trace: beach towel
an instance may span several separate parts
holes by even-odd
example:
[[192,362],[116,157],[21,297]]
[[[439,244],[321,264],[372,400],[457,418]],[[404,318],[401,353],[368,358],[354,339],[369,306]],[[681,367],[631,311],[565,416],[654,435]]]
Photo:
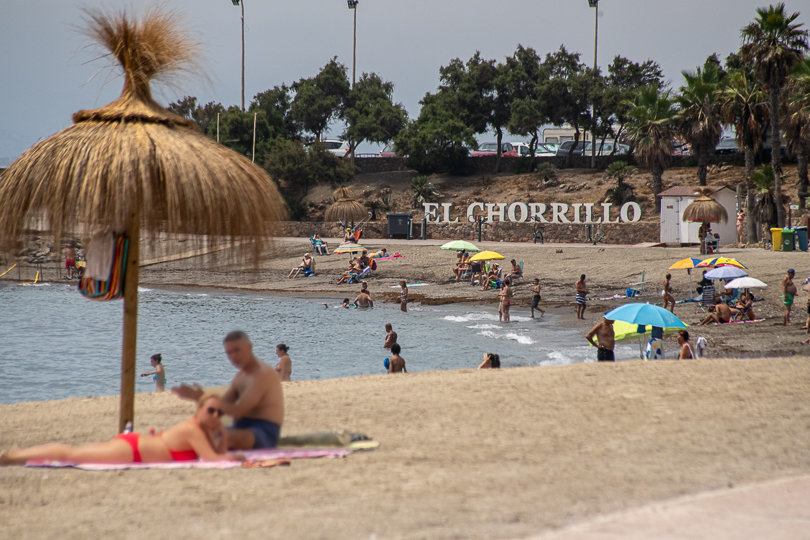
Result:
[[398,253],[393,254],[395,255],[385,257],[375,258],[376,261],[381,261],[405,258],[405,256]]
[[[431,284],[426,283],[416,282],[418,283],[409,283],[405,285],[408,287],[412,287],[427,286]],[[400,288],[400,286],[398,285],[394,285],[390,287],[393,288]]]
[[31,460],[26,463],[25,467],[52,468],[73,468],[89,471],[105,471],[135,469],[216,469],[249,468],[258,468],[289,464],[291,459],[336,458],[343,458],[354,452],[352,448],[323,448],[319,449],[297,448],[295,449],[275,449],[253,450],[238,452],[246,457],[245,461],[181,461],[146,463],[79,463],[54,460]]
[[753,323],[760,322],[764,320],[763,318],[757,318],[759,319],[749,320],[745,319],[747,320],[732,321],[721,323],[714,323],[717,325],[741,324],[744,323]]

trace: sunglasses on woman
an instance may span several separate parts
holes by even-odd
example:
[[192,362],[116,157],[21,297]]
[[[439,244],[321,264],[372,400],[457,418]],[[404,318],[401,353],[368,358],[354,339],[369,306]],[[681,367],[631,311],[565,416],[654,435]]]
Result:
[[208,407],[206,412],[210,415],[213,415],[218,417],[222,417],[224,413],[222,409],[220,409],[213,407]]

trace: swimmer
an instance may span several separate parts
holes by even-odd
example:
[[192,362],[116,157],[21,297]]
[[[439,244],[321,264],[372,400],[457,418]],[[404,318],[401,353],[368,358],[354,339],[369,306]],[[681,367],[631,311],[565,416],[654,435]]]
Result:
[[385,324],[386,336],[383,347],[386,349],[391,349],[393,345],[397,343],[397,337],[398,339],[397,333],[393,331],[392,324],[390,323]]
[[389,364],[388,373],[406,373],[405,360],[400,355],[401,349],[400,345],[395,343],[391,348],[392,355],[389,359]]
[[402,312],[407,312],[408,295],[408,290],[407,285],[405,281],[400,281],[399,284],[401,288],[400,295],[400,308]]
[[286,344],[277,344],[275,352],[279,359],[279,361],[274,368],[283,382],[288,382],[291,380],[291,360],[288,354],[289,348]]
[[142,373],[140,377],[152,376],[156,386],[156,392],[163,392],[165,389],[166,381],[165,370],[162,364],[162,354],[156,354],[151,356],[150,361],[151,365],[154,369],[154,371]]
[[541,319],[544,315],[545,311],[539,307],[541,299],[540,290],[541,292],[541,287],[539,278],[534,278],[533,285],[531,291],[533,296],[531,302],[530,306],[531,314],[531,318],[534,318],[534,314],[535,310],[540,311],[541,315]]
[[494,353],[484,353],[483,357],[483,361],[478,367],[478,369],[495,369],[501,367],[499,355]]

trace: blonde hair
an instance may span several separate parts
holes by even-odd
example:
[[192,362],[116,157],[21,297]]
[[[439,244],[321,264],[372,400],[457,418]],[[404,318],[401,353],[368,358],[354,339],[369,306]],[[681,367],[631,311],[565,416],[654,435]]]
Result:
[[202,407],[204,403],[208,400],[212,398],[222,399],[222,396],[220,394],[211,392],[206,392],[198,399],[197,404],[198,408]]

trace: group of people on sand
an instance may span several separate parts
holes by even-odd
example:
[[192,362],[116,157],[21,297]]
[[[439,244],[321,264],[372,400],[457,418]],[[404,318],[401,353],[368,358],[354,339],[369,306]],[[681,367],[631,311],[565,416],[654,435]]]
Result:
[[[238,371],[224,395],[205,392],[199,385],[182,384],[172,390],[179,398],[196,402],[196,408],[193,415],[170,428],[153,435],[145,435],[134,432],[123,433],[108,441],[79,446],[52,443],[26,448],[15,447],[0,453],[0,465],[23,464],[31,460],[54,460],[78,463],[139,463],[200,460],[210,461],[243,459],[240,451],[277,447],[284,418],[284,403],[282,381],[285,364],[283,358],[275,369],[254,356],[252,342],[243,331],[236,330],[227,334],[223,341],[225,352],[230,362]],[[224,414],[233,418],[233,426],[226,429],[222,422]]]
[[[615,362],[615,357],[614,352],[615,342],[614,321],[603,316],[602,320],[587,332],[585,336],[589,343],[597,348],[597,362]],[[689,333],[684,329],[680,329],[677,335],[677,341],[679,345],[679,352],[678,359],[695,359],[698,357],[694,348],[690,341]]]

